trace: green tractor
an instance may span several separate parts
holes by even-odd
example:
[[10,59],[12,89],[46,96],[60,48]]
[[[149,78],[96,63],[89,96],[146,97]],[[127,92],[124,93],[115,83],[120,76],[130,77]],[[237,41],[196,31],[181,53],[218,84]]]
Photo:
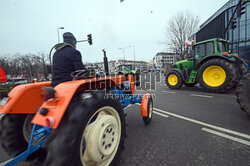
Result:
[[193,86],[197,83],[199,83],[201,87],[208,91],[213,92],[225,92],[230,89],[237,85],[241,77],[246,74],[248,70],[242,58],[239,57],[238,54],[230,54],[228,50],[228,43],[226,40],[218,38],[214,38],[208,40],[192,44],[192,48],[190,52],[189,57],[185,60],[179,61],[173,64],[173,68],[167,73],[166,78],[166,83],[169,88],[174,89],[180,89],[183,85],[189,86]]
[[140,84],[140,72],[136,70],[135,71],[132,64],[122,64],[124,65],[119,65],[118,68],[118,74],[131,74],[135,75],[135,82],[136,86],[139,86]]

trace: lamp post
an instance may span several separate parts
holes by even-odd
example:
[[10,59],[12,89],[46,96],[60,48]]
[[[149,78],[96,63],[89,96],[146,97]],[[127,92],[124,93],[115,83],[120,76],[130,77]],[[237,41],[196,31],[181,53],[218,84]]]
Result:
[[122,49],[123,53],[123,56],[125,62],[125,50],[126,48],[130,48],[131,46],[130,44],[129,46],[121,48],[118,49]]
[[58,39],[58,43],[60,43],[59,31],[60,29],[64,29],[64,27],[58,27],[57,29]]
[[133,45],[133,49],[134,61],[134,69],[135,67],[135,45]]

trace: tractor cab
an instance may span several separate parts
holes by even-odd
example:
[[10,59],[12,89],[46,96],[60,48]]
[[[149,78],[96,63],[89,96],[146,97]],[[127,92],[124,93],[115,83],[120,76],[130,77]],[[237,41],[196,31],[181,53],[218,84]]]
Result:
[[131,73],[133,73],[134,69],[133,71],[133,67],[130,63],[130,65],[128,64],[126,65],[119,65],[118,68],[118,72],[129,73],[133,72]]
[[213,38],[215,39],[211,39],[204,41],[193,44],[191,53],[192,53],[190,57],[194,60],[194,64],[197,65],[204,59],[210,56],[216,55],[223,56],[228,55],[228,44],[226,40],[217,38]]

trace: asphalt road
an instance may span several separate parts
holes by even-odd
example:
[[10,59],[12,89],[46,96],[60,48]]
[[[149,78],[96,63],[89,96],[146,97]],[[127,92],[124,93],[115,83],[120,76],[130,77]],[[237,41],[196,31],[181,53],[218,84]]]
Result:
[[[145,126],[140,115],[140,105],[132,105],[124,110],[128,114],[126,118],[127,122],[127,136],[125,140],[125,149],[122,154],[120,164],[122,166],[147,165],[145,166],[158,165],[174,165],[178,166],[183,165],[189,166],[198,165],[223,165],[228,166],[233,165],[237,165],[241,166],[250,165],[250,119],[245,113],[240,110],[235,98],[234,92],[230,92],[225,94],[209,93],[205,92],[198,86],[191,88],[184,87],[180,90],[170,90],[161,79],[157,79],[158,83],[154,83],[151,89],[150,93],[155,95],[154,104],[154,113],[151,125]],[[0,163],[8,159],[7,156],[0,147]],[[137,93],[145,94],[145,91],[137,91]],[[148,76],[145,81],[149,81]]]

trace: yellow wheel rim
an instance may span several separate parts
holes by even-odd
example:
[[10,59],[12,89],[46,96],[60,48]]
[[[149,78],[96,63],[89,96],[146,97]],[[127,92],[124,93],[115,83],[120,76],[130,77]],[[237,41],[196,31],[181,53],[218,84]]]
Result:
[[178,77],[174,74],[170,74],[168,78],[168,83],[173,86],[175,86],[178,82]]
[[219,66],[211,66],[207,68],[206,68],[204,72],[203,73],[203,80],[208,86],[215,87],[221,86],[225,81],[226,79],[226,73],[224,69]]

